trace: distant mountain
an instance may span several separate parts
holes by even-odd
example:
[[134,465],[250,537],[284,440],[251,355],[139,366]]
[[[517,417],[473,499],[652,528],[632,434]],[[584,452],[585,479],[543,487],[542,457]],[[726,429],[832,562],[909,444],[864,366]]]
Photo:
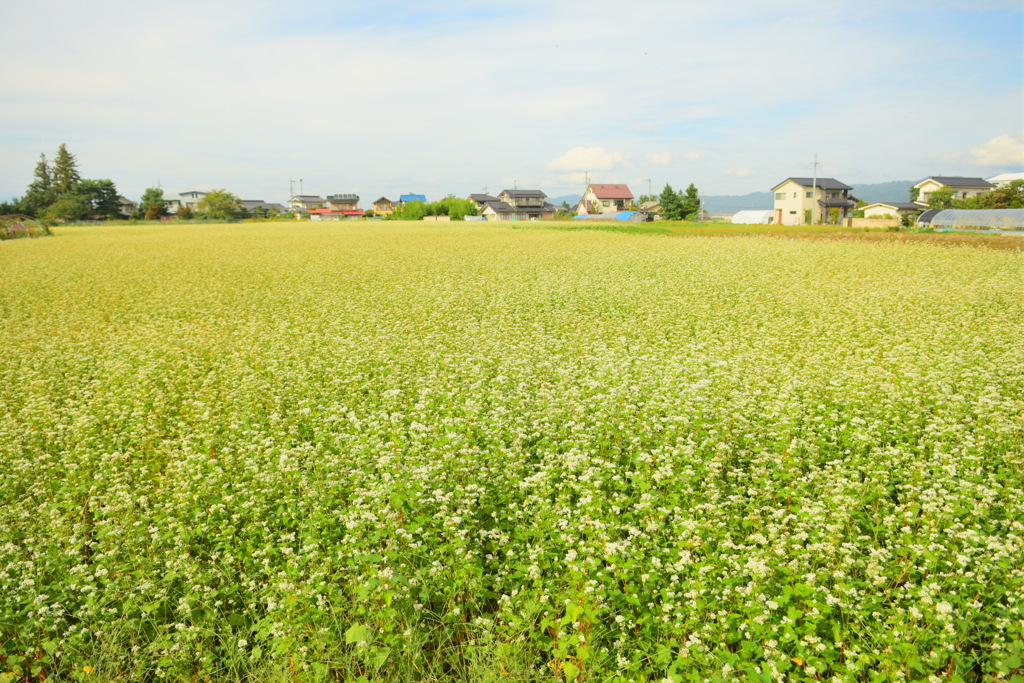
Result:
[[859,199],[869,204],[879,202],[910,202],[910,188],[920,181],[909,180],[907,181],[892,181],[883,183],[863,185],[855,185],[852,194]]
[[755,192],[744,195],[736,196],[727,195],[717,196],[707,196],[703,198],[703,205],[705,210],[712,214],[725,213],[735,213],[739,211],[761,209],[772,210],[774,202],[774,195],[770,192]]
[[581,199],[581,195],[563,195],[565,196],[553,197],[548,197],[545,201],[557,207],[561,207],[562,203],[566,202],[574,209]]
[[[774,204],[774,197],[772,192],[756,192],[737,196],[731,195],[709,196],[703,198],[704,208],[710,213],[735,213],[742,210],[767,209],[772,209]],[[869,204],[879,202],[910,202],[909,189],[919,181],[891,181],[875,184],[852,185],[853,189],[852,193],[856,198],[864,201]]]

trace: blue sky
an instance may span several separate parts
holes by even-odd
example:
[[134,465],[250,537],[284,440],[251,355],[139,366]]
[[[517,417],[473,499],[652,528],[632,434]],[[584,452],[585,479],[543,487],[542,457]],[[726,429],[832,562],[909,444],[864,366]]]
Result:
[[944,175],[989,176],[1024,170],[1024,21],[1020,0],[865,0],[810,4],[793,0],[583,2],[523,0],[514,4],[471,1],[186,0],[160,5],[120,0],[39,0],[0,5],[0,40],[6,51],[0,70],[0,200],[24,194],[40,152],[50,157],[62,142],[77,156],[84,177],[112,179],[130,199],[159,183],[167,193],[224,187],[243,198],[285,202],[292,180],[308,194],[358,193],[364,207],[378,197],[417,191],[433,198],[512,187],[543,189],[550,197],[581,192],[585,181],[630,183],[636,192],[694,183],[709,196],[767,190],[788,176],[810,175],[815,153],[822,173],[852,185]]

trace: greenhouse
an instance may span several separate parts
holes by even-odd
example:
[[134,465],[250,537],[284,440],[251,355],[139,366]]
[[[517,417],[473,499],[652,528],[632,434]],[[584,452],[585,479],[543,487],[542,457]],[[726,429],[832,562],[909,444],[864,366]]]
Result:
[[992,228],[1014,230],[1024,230],[1024,209],[992,209],[974,210],[947,209],[927,211],[919,217],[918,224],[937,228]]

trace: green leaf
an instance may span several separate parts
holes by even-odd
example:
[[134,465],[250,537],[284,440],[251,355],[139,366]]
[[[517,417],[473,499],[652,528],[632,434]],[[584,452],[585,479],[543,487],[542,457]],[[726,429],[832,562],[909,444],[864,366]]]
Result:
[[567,681],[574,681],[578,676],[581,670],[574,664],[572,662],[566,661],[563,666],[563,672]]
[[365,625],[359,624],[354,624],[345,632],[345,640],[346,644],[350,644],[363,642],[369,640],[369,632]]

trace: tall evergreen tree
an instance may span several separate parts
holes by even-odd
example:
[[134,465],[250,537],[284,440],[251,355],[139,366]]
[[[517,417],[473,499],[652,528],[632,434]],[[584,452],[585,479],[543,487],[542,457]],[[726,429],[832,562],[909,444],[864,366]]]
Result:
[[57,194],[53,186],[52,174],[48,163],[45,154],[40,154],[40,159],[35,168],[32,181],[28,187],[22,203],[25,212],[38,218],[56,200]]
[[59,196],[72,192],[77,184],[81,179],[77,166],[77,161],[74,155],[67,150],[66,144],[62,143],[59,148],[54,160],[52,175],[53,186]]
[[682,207],[682,217],[687,220],[695,220],[699,218],[700,205],[699,190],[692,182],[687,189],[681,201]]
[[141,198],[138,211],[140,216],[148,220],[153,220],[161,217],[167,215],[167,203],[163,195],[163,189],[156,187],[152,187],[146,189]]
[[680,220],[683,216],[683,206],[680,194],[673,189],[667,182],[659,197],[662,218],[669,220]]

